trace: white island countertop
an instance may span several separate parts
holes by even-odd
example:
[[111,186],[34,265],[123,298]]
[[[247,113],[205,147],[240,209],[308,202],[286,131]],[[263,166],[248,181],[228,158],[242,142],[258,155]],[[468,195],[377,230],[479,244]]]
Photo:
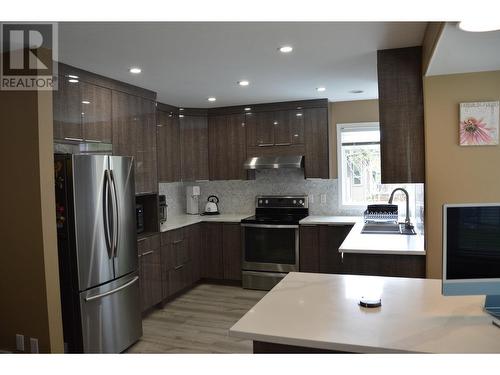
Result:
[[[441,295],[441,280],[347,275],[335,275],[291,272],[229,330],[230,336],[273,343],[355,353],[386,353],[405,352],[428,353],[500,353],[500,329],[493,325],[491,316],[483,311],[484,297],[478,296],[445,297]],[[358,306],[359,298],[370,293],[381,293],[382,307],[368,309]]]
[[167,221],[160,226],[160,232],[163,232],[180,228],[194,224],[202,222],[218,222],[239,223],[243,219],[253,215],[251,214],[230,214],[208,215],[195,215],[182,214],[178,215],[167,216]]
[[415,225],[416,235],[386,234],[371,234],[361,233],[364,224],[362,220],[358,220],[353,227],[339,248],[339,252],[344,253],[358,253],[375,254],[398,255],[426,255],[424,236]]
[[298,223],[301,225],[352,225],[363,219],[357,216],[330,216],[310,215],[303,219]]

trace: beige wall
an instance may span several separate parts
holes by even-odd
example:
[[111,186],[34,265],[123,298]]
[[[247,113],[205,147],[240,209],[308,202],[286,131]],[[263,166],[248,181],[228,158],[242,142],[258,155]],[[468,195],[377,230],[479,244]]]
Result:
[[59,285],[55,223],[52,150],[52,97],[50,93],[0,91],[0,160],[1,172],[0,195],[3,199],[0,217],[1,238],[0,247],[0,349],[15,350],[15,333],[25,334],[25,350],[29,351],[29,337],[39,338],[39,352],[63,352],[62,328],[59,295]]
[[424,83],[425,134],[426,162],[426,211],[427,259],[427,278],[441,278],[442,236],[442,204],[450,203],[500,202],[500,146],[459,147],[458,142],[459,110],[459,102],[500,100],[500,71],[490,72],[461,74],[425,77]]
[[330,119],[329,123],[330,129],[329,129],[330,169],[330,178],[337,178],[337,140],[336,127],[338,123],[376,122],[380,121],[379,120],[378,100],[373,100],[348,101],[342,102],[329,102],[329,113]]

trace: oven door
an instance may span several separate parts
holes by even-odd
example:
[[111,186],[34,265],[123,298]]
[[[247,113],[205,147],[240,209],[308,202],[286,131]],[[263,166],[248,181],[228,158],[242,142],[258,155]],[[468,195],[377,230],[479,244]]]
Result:
[[294,271],[298,271],[299,267],[299,229],[298,225],[279,225],[257,224],[241,224],[243,228],[243,258],[242,262],[243,270],[285,272]]

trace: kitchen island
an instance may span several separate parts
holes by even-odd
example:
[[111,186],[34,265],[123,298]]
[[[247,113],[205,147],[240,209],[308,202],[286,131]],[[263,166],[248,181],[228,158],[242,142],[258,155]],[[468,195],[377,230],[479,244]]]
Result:
[[[478,296],[445,297],[441,295],[441,280],[345,275],[334,275],[291,272],[229,330],[230,336],[253,340],[254,352],[295,353],[331,352],[354,353],[500,353],[500,329],[493,325],[491,316],[483,311],[484,297]],[[368,309],[358,306],[359,297],[381,295],[382,307]]]

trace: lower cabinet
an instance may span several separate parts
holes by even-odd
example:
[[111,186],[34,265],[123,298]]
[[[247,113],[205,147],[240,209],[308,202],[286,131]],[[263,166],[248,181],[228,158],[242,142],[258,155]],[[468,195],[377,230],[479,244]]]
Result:
[[399,277],[425,277],[425,256],[413,255],[367,254],[348,253],[340,254],[338,249],[353,226],[347,225],[314,225],[308,226],[304,225],[300,227],[300,272],[314,272],[336,274],[350,274]]
[[145,237],[138,240],[138,245],[139,269],[141,300],[142,312],[161,302],[162,298],[162,270],[160,246],[160,235],[154,235],[149,237]]
[[220,280],[241,280],[241,262],[242,258],[241,241],[241,227],[239,223],[216,223],[207,222],[202,223],[201,244],[201,278]]

